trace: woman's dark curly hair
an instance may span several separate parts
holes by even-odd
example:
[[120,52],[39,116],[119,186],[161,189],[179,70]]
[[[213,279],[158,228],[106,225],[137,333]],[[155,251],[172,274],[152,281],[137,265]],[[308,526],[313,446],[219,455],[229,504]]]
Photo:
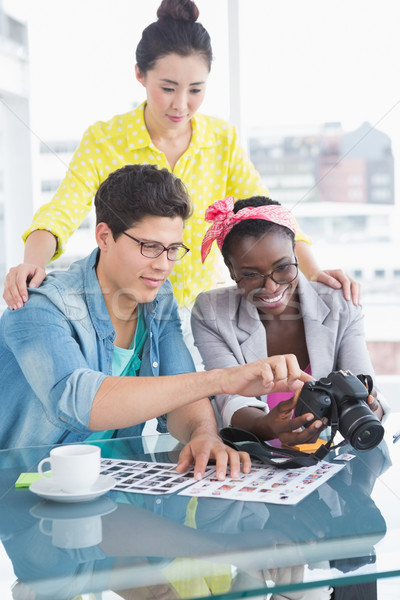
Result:
[[[292,231],[286,227],[263,219],[247,219],[235,225],[225,238],[221,251],[224,260],[229,262],[229,257],[231,249],[237,242],[245,237],[261,238],[264,235],[270,233],[278,233],[290,239],[294,248],[295,242],[295,237]],[[240,210],[249,207],[256,207],[272,205],[280,205],[280,203],[267,197],[257,196],[248,199],[238,200],[234,205],[233,212],[236,213]]]

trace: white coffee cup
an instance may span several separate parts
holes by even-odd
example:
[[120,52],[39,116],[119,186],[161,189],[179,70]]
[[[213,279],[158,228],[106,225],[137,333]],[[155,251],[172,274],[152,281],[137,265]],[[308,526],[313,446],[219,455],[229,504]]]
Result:
[[43,467],[46,463],[50,464],[52,480],[63,492],[72,493],[82,492],[91,488],[98,478],[100,473],[100,447],[93,445],[83,445],[67,445],[54,448],[50,451],[50,457],[41,460],[38,466],[38,471],[41,476],[47,478],[49,471],[43,471]]
[[100,515],[96,515],[84,518],[64,519],[41,519],[39,526],[40,530],[43,534],[51,536],[53,545],[62,548],[70,549],[75,548],[86,548],[97,545],[102,541],[102,520]]

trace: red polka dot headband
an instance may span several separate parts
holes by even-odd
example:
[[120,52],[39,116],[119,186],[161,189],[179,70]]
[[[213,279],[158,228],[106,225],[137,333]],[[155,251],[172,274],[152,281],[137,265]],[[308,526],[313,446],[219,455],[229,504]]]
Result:
[[203,264],[210,251],[213,242],[215,239],[220,250],[221,250],[225,238],[235,225],[244,220],[251,219],[260,219],[269,221],[288,228],[295,234],[296,230],[295,220],[290,210],[280,205],[268,205],[253,207],[246,207],[240,210],[236,213],[233,212],[234,198],[231,196],[221,200],[217,201],[207,208],[205,215],[205,222],[213,223],[206,233],[203,239],[201,249],[201,256]]

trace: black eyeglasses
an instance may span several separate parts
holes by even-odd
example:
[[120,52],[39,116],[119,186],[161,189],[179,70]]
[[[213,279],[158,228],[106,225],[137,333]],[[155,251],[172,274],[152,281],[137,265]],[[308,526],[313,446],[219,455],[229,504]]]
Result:
[[255,272],[244,273],[240,278],[235,280],[238,283],[242,283],[249,287],[254,287],[263,288],[267,278],[271,278],[276,284],[287,284],[292,282],[298,275],[298,263],[285,263],[276,268],[269,274],[265,275]]
[[137,239],[132,236],[124,231],[122,233],[140,245],[140,251],[143,256],[149,258],[156,258],[160,256],[163,252],[166,252],[168,260],[173,261],[179,261],[191,250],[182,244],[177,244],[169,246],[168,248],[159,242],[144,242]]

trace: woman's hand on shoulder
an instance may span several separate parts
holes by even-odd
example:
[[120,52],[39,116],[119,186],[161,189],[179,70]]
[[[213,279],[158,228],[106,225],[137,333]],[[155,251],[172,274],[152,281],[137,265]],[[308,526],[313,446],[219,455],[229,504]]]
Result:
[[13,310],[21,308],[28,299],[28,288],[35,288],[39,287],[46,277],[46,273],[44,268],[35,264],[27,264],[23,263],[15,267],[10,268],[5,280],[3,297],[7,305]]
[[315,275],[311,277],[311,281],[317,281],[335,289],[341,289],[346,300],[352,300],[353,304],[356,306],[360,305],[361,301],[361,285],[341,269],[326,269],[318,271]]

